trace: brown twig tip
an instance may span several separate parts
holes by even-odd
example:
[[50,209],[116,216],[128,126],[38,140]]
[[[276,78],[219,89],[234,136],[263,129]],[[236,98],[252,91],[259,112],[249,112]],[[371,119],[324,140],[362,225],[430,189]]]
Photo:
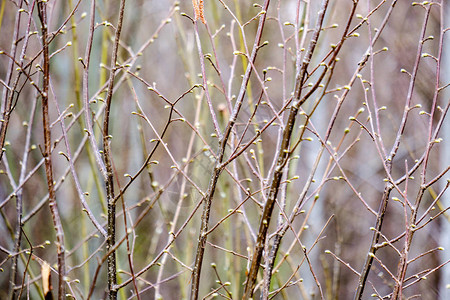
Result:
[[204,5],[203,0],[192,0],[194,11],[195,16],[194,19],[196,22],[199,18],[203,24],[206,24],[206,20],[204,16]]

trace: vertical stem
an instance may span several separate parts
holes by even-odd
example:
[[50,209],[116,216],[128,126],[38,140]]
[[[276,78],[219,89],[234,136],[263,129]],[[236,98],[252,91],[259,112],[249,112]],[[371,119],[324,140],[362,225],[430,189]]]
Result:
[[[104,156],[106,172],[107,213],[108,223],[107,234],[107,242],[106,249],[108,254],[115,244],[116,210],[116,206],[114,192],[112,157],[109,130],[109,121],[115,75],[118,68],[116,66],[120,36],[122,28],[125,4],[125,0],[120,1],[119,16],[110,66],[110,75],[107,93],[103,129],[103,140]],[[113,250],[109,255],[107,261],[107,270],[109,299],[117,299],[117,294],[116,283],[117,285],[116,254]]]
[[[430,151],[431,151],[433,134],[433,116],[436,109],[441,73],[440,73],[443,48],[444,31],[443,20],[443,9],[441,6],[440,11],[441,16],[439,48],[437,59],[436,69],[435,90],[431,107],[431,110],[428,127],[428,145],[425,152],[423,166],[421,173],[421,188],[418,193],[414,204],[414,208],[411,212],[411,218],[405,229],[405,246],[402,252],[402,255],[398,264],[397,273],[397,277],[398,281],[394,287],[392,299],[402,299],[403,285],[405,281],[405,278],[408,265],[408,255],[410,251],[413,237],[415,232],[413,229],[416,225],[417,218],[417,214],[425,192],[426,190],[426,174]],[[427,24],[430,14],[431,6],[427,6],[426,13],[420,41],[423,41],[427,28]],[[420,57],[419,55],[422,51],[423,43],[419,43],[417,54],[416,63],[414,70],[418,69]],[[409,97],[412,92],[414,82],[411,82]]]
[[367,280],[370,271],[373,263],[373,258],[372,254],[376,254],[375,253],[377,249],[376,246],[379,240],[384,218],[389,200],[390,194],[393,188],[391,184],[386,184],[378,212],[378,216],[376,222],[374,233],[372,237],[371,246],[365,261],[362,272],[361,272],[357,288],[354,299],[358,300],[362,299],[362,297]]
[[[16,193],[16,206],[17,218],[15,238],[14,253],[18,253],[21,245],[23,225],[22,221],[23,213],[23,205],[22,188]],[[15,93],[9,93],[9,89],[5,89],[5,102],[4,113],[3,115],[5,119],[3,124],[5,130],[3,133],[3,127],[1,135],[6,134],[6,130],[8,125],[8,120],[13,109],[11,105],[13,97]],[[11,299],[15,298],[15,286],[17,279],[17,266],[19,255],[14,255],[12,259],[11,273],[10,277],[11,287],[9,291],[8,298]],[[19,184],[24,181],[28,156],[28,152],[31,136],[31,127],[28,126],[26,143],[25,143],[21,169],[20,174]],[[12,50],[12,57],[16,56],[18,34],[19,32],[21,16],[20,11],[16,18],[15,28],[16,28],[13,41]],[[22,51],[20,55],[20,62],[23,63],[29,39],[30,26],[31,22],[31,15],[28,19],[28,24],[26,28],[25,40],[22,46]],[[35,114],[37,99],[34,99],[29,122],[31,124]],[[10,64],[11,69],[7,76],[8,86],[11,82],[12,68],[13,64]],[[30,11],[34,11],[35,3],[33,3],[29,9]],[[17,83],[21,73],[19,72],[16,77],[15,82]],[[3,16],[4,2],[3,1],[1,14]],[[4,141],[0,142],[2,150]],[[20,5],[20,8],[23,4],[23,0]],[[0,161],[2,160],[0,153]],[[0,17],[0,24],[1,22],[1,16]]]
[[306,72],[310,62],[316,46],[322,26],[326,10],[328,6],[329,0],[324,0],[319,14],[315,30],[310,42],[309,48],[303,59],[303,63],[298,71],[296,78],[295,91],[295,99],[291,107],[287,122],[283,132],[281,144],[278,153],[277,163],[266,201],[260,221],[256,244],[254,250],[250,269],[247,278],[242,299],[245,300],[252,298],[261,261],[264,247],[275,203],[278,193],[283,173],[286,164],[288,160],[290,143],[291,138],[298,112],[301,106],[306,100],[306,98],[301,98],[301,93],[303,84],[306,77]]
[[197,243],[197,249],[192,276],[191,291],[190,299],[194,300],[198,299],[201,269],[202,265],[206,242],[211,206],[216,187],[216,185],[221,173],[225,167],[223,161],[226,146],[232,130],[235,124],[243,102],[252,71],[253,67],[260,44],[262,34],[266,19],[268,7],[270,3],[270,0],[266,0],[263,7],[264,13],[261,14],[252,52],[247,67],[246,72],[243,78],[238,98],[237,99],[230,119],[219,142],[219,148],[217,158],[208,188],[202,200],[203,202],[203,208],[200,231]]
[[55,193],[51,155],[52,146],[51,137],[51,133],[49,117],[49,106],[48,102],[49,84],[49,67],[50,69],[48,42],[47,1],[38,1],[38,13],[41,24],[43,52],[43,84],[41,96],[42,100],[43,123],[44,139],[44,149],[43,153],[46,173],[49,196],[49,204],[53,219],[54,226],[56,231],[56,239],[58,267],[58,299],[65,299],[65,284],[64,280],[65,274],[65,257],[64,234],[58,210]]
[[[390,193],[394,187],[390,182],[386,183],[379,209],[378,214],[369,252],[367,256],[360,276],[356,293],[354,299],[358,300],[362,299],[366,282],[372,266],[374,258],[373,257],[377,249],[376,245],[379,240],[384,217],[385,216],[389,199]],[[397,153],[406,126],[409,110],[405,109],[403,113],[402,120],[398,130],[394,144],[386,161],[385,171],[388,176],[391,176],[393,160]],[[405,108],[410,106],[412,95],[414,88],[423,46],[423,42],[419,42],[417,52],[416,59],[408,90],[408,94],[405,103]],[[420,41],[424,40],[426,31],[429,13],[429,8],[426,12],[422,29]],[[396,2],[394,0],[383,22],[380,30],[378,31],[377,36],[379,36],[393,9]],[[405,262],[402,256],[399,265],[399,273],[402,268],[400,266]],[[394,289],[394,297],[395,295],[398,284]]]
[[[2,113],[2,119],[0,131],[0,161],[2,160],[4,141],[5,143],[6,133],[7,129],[11,112],[12,100],[14,93],[10,93],[8,89],[4,89],[5,96],[4,101],[4,107]],[[21,193],[18,193],[16,200],[17,222],[16,228],[15,239],[14,251],[17,252],[19,251],[21,241],[22,233],[21,229],[22,223],[22,198]],[[17,264],[18,256],[13,256],[12,262],[10,280],[11,283],[8,298],[13,299],[15,294],[14,289],[16,284],[17,278]],[[20,17],[20,12],[16,17],[16,30],[13,44],[12,49],[12,53],[15,57],[17,47],[17,43],[16,43],[19,31]],[[7,81],[9,85],[12,75],[12,70],[13,62],[11,59],[10,64],[10,70],[7,75]],[[2,3],[2,14],[3,16],[4,3]],[[22,3],[19,5],[22,6]]]

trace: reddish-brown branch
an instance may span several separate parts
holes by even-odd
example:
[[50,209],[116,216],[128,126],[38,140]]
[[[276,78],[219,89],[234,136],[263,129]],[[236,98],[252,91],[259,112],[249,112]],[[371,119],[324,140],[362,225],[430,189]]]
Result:
[[51,151],[52,146],[49,111],[49,102],[48,100],[49,88],[50,65],[49,56],[47,10],[47,2],[39,1],[38,4],[38,13],[41,24],[43,53],[43,71],[42,104],[44,139],[44,147],[43,154],[45,161],[45,170],[47,177],[47,184],[49,196],[49,204],[53,219],[54,226],[56,231],[56,243],[58,262],[58,299],[61,300],[65,299],[65,257],[64,234],[60,218],[58,207],[56,200],[53,176],[52,157]]

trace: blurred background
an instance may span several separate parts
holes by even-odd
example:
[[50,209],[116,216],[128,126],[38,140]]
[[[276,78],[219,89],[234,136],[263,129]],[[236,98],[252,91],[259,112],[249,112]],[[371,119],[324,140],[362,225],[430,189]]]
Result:
[[[363,298],[382,298],[392,293],[401,253],[406,247],[405,228],[417,228],[409,246],[403,298],[449,299],[449,206],[448,183],[450,126],[447,114],[449,103],[449,79],[448,36],[442,39],[450,11],[444,0],[416,5],[411,1],[359,1],[349,22],[354,1],[330,0],[321,34],[309,65],[305,93],[321,80],[321,85],[301,108],[291,141],[292,154],[286,167],[271,222],[268,244],[297,206],[298,212],[282,240],[271,281],[270,295],[277,299],[352,299],[370,246],[383,194],[389,180],[400,181],[390,195],[379,242],[392,241],[377,250]],[[110,129],[116,193],[126,187],[117,204],[117,267],[120,299],[150,299],[188,299],[201,216],[201,201],[210,181],[218,148],[218,136],[224,131],[240,90],[254,42],[263,0],[210,0],[204,2],[207,25],[193,22],[194,14],[191,1],[127,0],[118,56]],[[106,290],[105,239],[82,208],[77,180],[91,213],[102,226],[106,226],[106,187],[87,135],[87,115],[92,121],[94,138],[102,151],[103,112],[120,1],[95,1],[95,30],[90,30],[91,1],[52,1],[48,1],[50,44],[50,112],[53,147],[52,158],[57,201],[63,227],[66,252],[67,293],[76,299],[104,299]],[[260,46],[244,100],[225,153],[225,160],[232,158],[218,181],[211,211],[210,228],[201,277],[200,296],[207,298],[241,298],[263,207],[270,185],[296,79],[297,66],[306,54],[322,1],[271,0]],[[41,267],[45,260],[56,271],[55,231],[49,206],[43,154],[42,104],[36,88],[42,84],[41,31],[34,0],[2,0],[0,10],[0,62],[2,131],[6,113],[11,112],[0,163],[0,299],[8,297],[38,299],[42,298]],[[85,70],[90,33],[93,37],[89,69]],[[331,50],[341,47],[335,63],[329,61]],[[390,170],[386,160],[393,148],[396,154]],[[255,296],[261,294],[263,273],[261,269]],[[321,79],[322,62],[332,66]],[[134,286],[130,273],[139,274]],[[69,159],[73,164],[77,179],[70,170]],[[52,271],[54,288],[58,275]],[[348,25],[350,34],[341,38]]]

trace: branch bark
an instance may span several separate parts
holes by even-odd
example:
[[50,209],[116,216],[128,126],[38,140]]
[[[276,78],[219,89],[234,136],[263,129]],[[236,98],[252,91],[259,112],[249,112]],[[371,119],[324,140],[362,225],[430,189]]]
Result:
[[[105,107],[103,129],[103,142],[104,158],[106,170],[106,182],[107,206],[107,238],[106,249],[108,253],[114,246],[115,242],[116,220],[116,204],[114,192],[114,175],[112,163],[111,141],[111,137],[109,134],[109,125],[111,106],[114,84],[115,74],[118,69],[116,65],[121,31],[122,29],[125,4],[125,0],[121,0],[120,4],[118,22],[112,54],[110,66],[110,74]],[[117,282],[116,255],[115,251],[111,251],[107,259],[108,292],[108,299],[117,299],[117,290],[116,286]]]
[[288,118],[282,137],[282,141],[278,153],[277,163],[268,194],[267,200],[264,207],[262,216],[260,220],[259,229],[253,255],[251,266],[247,278],[242,299],[245,300],[252,298],[264,247],[275,203],[278,193],[284,169],[288,160],[290,153],[289,148],[291,138],[298,112],[301,106],[308,98],[301,98],[301,92],[307,73],[307,69],[309,65],[319,37],[326,11],[328,6],[329,0],[324,0],[321,7],[315,29],[309,45],[308,50],[303,59],[301,67],[297,72],[295,88],[295,99],[291,106]]
[[245,96],[247,87],[256,57],[258,51],[260,47],[260,43],[266,19],[268,7],[270,3],[270,0],[265,0],[263,8],[264,12],[260,14],[260,18],[256,35],[252,51],[242,83],[239,94],[234,107],[229,121],[223,135],[219,141],[219,149],[215,165],[208,188],[202,200],[203,202],[203,207],[200,231],[198,239],[196,256],[192,275],[190,300],[198,300],[201,269],[206,244],[210,213],[212,202],[216,187],[216,185],[221,173],[225,167],[225,164],[223,163],[226,146],[232,130],[235,124]]
[[49,197],[49,204],[52,215],[54,225],[56,232],[56,240],[58,267],[58,299],[61,300],[65,299],[65,284],[64,279],[66,271],[65,270],[65,257],[64,234],[56,200],[53,176],[51,149],[51,133],[49,115],[49,105],[48,101],[50,69],[48,37],[47,4],[47,2],[39,1],[38,4],[38,13],[41,24],[42,35],[43,57],[43,84],[41,96],[42,100],[43,125],[44,137],[44,148],[43,152]]

